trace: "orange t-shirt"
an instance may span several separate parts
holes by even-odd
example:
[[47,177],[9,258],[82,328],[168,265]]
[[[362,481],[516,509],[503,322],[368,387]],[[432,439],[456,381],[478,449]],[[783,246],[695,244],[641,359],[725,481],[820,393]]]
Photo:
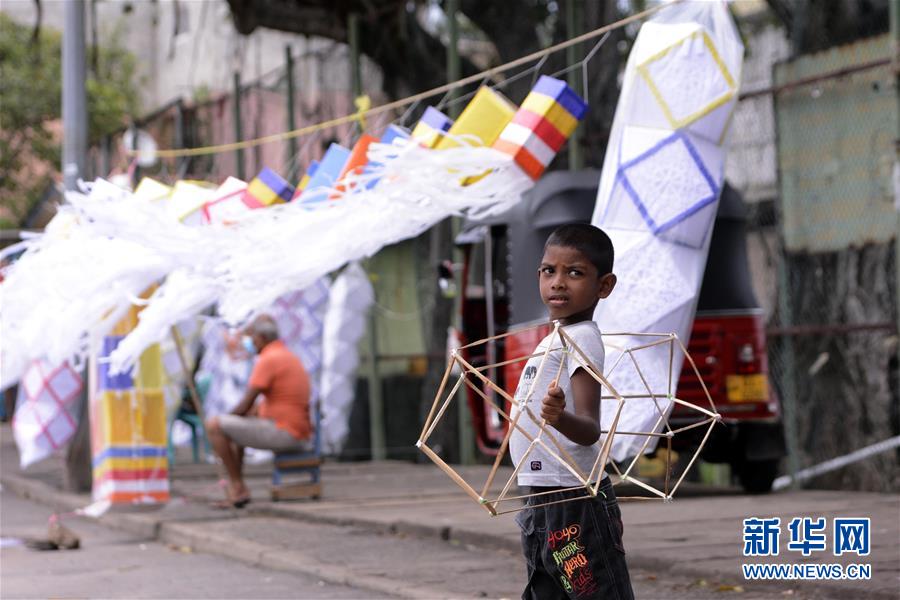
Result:
[[312,431],[309,414],[310,383],[309,378],[301,362],[279,339],[268,344],[262,349],[250,376],[249,385],[260,390],[266,398],[259,407],[259,416],[274,421],[277,427],[287,431],[300,440],[308,439]]

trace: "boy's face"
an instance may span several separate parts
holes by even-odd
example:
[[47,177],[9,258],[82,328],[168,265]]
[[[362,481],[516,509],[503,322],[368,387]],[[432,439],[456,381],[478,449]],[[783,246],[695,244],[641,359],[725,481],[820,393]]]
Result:
[[575,248],[564,246],[550,245],[545,250],[539,270],[539,285],[542,300],[549,310],[551,319],[558,320],[564,325],[591,319],[597,302],[610,294],[616,283],[616,277],[611,273],[600,276],[596,268],[586,256]]

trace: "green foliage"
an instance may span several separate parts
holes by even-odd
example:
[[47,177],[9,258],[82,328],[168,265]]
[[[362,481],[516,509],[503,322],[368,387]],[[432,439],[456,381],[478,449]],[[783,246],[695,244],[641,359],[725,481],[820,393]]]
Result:
[[[58,171],[62,135],[59,120],[61,116],[61,36],[59,32],[42,29],[37,39],[32,39],[32,28],[14,23],[8,16],[0,13],[0,132],[0,217],[5,225],[11,221],[20,222],[48,184],[48,176]],[[86,83],[90,142],[95,142],[105,135],[125,125],[129,116],[138,110],[137,93],[133,81],[135,58],[118,44],[117,36],[113,36],[112,43],[105,47],[88,50],[89,62],[93,55],[95,69],[89,69]]]

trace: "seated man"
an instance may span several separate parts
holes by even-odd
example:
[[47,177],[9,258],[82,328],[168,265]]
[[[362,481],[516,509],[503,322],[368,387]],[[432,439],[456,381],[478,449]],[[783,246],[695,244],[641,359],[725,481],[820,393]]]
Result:
[[[248,383],[248,387],[241,401],[230,414],[225,414],[209,417],[207,424],[207,432],[214,451],[221,458],[230,480],[226,503],[221,506],[241,508],[250,501],[250,493],[242,477],[244,447],[267,449],[275,451],[309,450],[312,431],[309,412],[310,382],[302,363],[280,340],[276,323],[270,316],[260,316],[246,329],[250,339],[244,341],[248,349],[259,353]],[[257,411],[253,411],[256,398],[261,392],[265,397]]]

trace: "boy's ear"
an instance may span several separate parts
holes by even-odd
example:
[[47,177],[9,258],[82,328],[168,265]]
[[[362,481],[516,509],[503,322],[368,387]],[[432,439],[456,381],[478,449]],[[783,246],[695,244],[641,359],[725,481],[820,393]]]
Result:
[[600,278],[600,289],[598,297],[601,299],[607,298],[613,290],[617,282],[617,278],[615,274],[609,273]]

